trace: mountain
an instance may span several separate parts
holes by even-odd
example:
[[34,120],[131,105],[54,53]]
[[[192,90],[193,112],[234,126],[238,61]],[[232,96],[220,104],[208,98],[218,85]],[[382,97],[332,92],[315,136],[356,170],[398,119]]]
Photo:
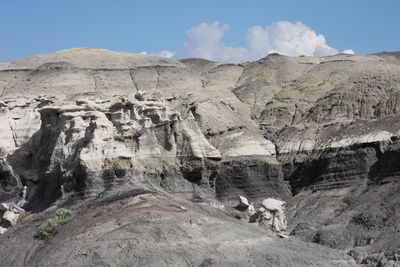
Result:
[[[25,211],[17,224],[0,236],[1,266],[69,265],[73,266],[102,265],[112,266],[131,265],[158,266],[353,266],[395,266],[400,258],[400,189],[398,164],[400,157],[400,52],[389,52],[367,55],[340,55],[321,57],[291,57],[273,54],[254,62],[223,63],[197,59],[175,60],[140,54],[124,53],[92,48],[74,48],[45,55],[41,55],[0,63],[0,185],[0,202],[19,204]],[[233,208],[238,195],[246,196],[258,208],[263,199],[272,198],[286,201],[287,238],[279,239],[274,233],[247,221],[247,216]],[[55,214],[54,210],[64,206],[72,211],[72,217],[54,237],[42,241],[33,238],[39,225]]]

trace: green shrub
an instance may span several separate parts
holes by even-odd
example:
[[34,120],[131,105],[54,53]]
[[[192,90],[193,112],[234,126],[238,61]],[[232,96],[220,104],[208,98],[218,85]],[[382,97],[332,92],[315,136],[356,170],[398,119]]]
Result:
[[306,57],[306,55],[302,54],[300,54],[299,57]]
[[70,215],[71,215],[71,211],[68,210],[63,208],[59,208],[61,209],[56,210],[55,215],[56,216],[49,219],[44,223],[40,226],[35,236],[35,237],[40,239],[44,239],[55,234],[56,233],[60,230],[62,225],[63,225],[67,222]]

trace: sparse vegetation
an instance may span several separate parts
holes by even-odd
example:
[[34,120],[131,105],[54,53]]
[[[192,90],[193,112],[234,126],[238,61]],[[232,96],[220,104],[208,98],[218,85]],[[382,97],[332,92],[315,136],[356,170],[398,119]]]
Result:
[[55,217],[49,219],[44,223],[40,226],[35,236],[36,238],[41,239],[45,239],[53,235],[58,232],[61,228],[68,220],[71,214],[71,211],[63,208],[61,208],[57,210],[56,211]]

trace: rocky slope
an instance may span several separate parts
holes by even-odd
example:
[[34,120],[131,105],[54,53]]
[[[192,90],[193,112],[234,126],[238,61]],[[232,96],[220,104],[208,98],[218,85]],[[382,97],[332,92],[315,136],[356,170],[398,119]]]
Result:
[[[289,57],[272,54],[258,61],[231,64],[195,59],[176,60],[96,49],[78,48],[0,63],[0,155],[0,198],[2,202],[22,203],[27,212],[16,226],[7,231],[0,239],[13,241],[0,246],[4,266],[19,265],[89,265],[124,265],[134,261],[136,265],[211,266],[248,266],[335,265],[394,266],[400,259],[399,151],[400,121],[400,53],[383,53],[371,55],[340,55],[325,57]],[[269,197],[287,200],[288,239],[277,239],[255,225],[232,218],[243,216],[230,208],[237,195],[243,195],[256,202]],[[37,222],[43,222],[57,205],[73,209],[73,218],[49,243],[33,239]],[[134,93],[147,90],[147,101],[134,100]],[[168,258],[148,253],[153,248]],[[23,239],[26,245],[17,251],[16,247]],[[138,227],[143,224],[150,225],[142,231]],[[145,192],[125,195],[138,189]],[[103,215],[100,210],[110,210]]]

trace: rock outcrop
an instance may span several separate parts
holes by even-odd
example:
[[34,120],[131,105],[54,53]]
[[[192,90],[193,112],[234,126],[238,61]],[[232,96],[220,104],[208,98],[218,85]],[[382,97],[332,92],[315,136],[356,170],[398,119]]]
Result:
[[234,208],[240,211],[246,213],[244,217],[248,222],[253,223],[257,223],[262,226],[262,228],[268,231],[272,231],[278,233],[287,229],[287,221],[285,212],[285,208],[286,202],[272,198],[268,198],[263,200],[261,204],[255,205],[260,208],[256,211],[253,203],[249,202],[247,198],[239,195],[239,204]]
[[15,226],[17,223],[20,216],[24,211],[24,210],[16,206],[15,206],[4,212],[2,220],[2,224],[9,227],[11,226]]
[[260,211],[260,217],[263,224],[267,227],[279,232],[282,231],[286,230],[287,226],[287,222],[286,217],[284,210],[285,208],[286,202],[271,198],[269,198],[262,201],[262,206],[259,211]]
[[103,101],[77,100],[75,104],[68,104],[61,106],[46,106],[39,109],[42,121],[39,131],[24,145],[7,157],[21,178],[28,187],[27,197],[29,201],[38,200],[54,200],[66,193],[76,193],[86,195],[98,195],[114,186],[123,184],[142,185],[146,187],[163,187],[176,194],[190,192],[198,188],[197,193],[208,190],[209,177],[221,157],[220,152],[207,142],[191,114],[184,120],[179,113],[170,109],[160,102],[150,101],[132,101],[126,98]]
[[[27,201],[26,208],[32,211],[40,206],[44,209],[55,200],[68,203],[82,199],[100,199],[105,196],[119,194],[138,187],[155,192],[177,196],[197,202],[209,200],[229,203],[239,195],[248,196],[249,211],[252,203],[260,203],[267,197],[286,201],[287,230],[292,234],[286,243],[300,239],[320,253],[319,245],[346,252],[360,264],[388,266],[399,258],[399,181],[400,93],[400,53],[382,53],[371,55],[339,55],[323,57],[289,57],[273,54],[254,62],[236,63],[220,63],[197,59],[176,60],[87,48],[68,50],[0,63],[0,201],[11,202]],[[261,219],[270,227],[284,230],[284,213],[277,209],[271,210],[263,206]],[[335,254],[338,264],[347,264],[343,257]],[[193,207],[192,213],[199,217],[200,207]],[[205,265],[214,260],[204,259]],[[133,101],[135,92],[139,101]],[[241,242],[249,236],[245,233]],[[193,264],[203,263],[196,259]]]

